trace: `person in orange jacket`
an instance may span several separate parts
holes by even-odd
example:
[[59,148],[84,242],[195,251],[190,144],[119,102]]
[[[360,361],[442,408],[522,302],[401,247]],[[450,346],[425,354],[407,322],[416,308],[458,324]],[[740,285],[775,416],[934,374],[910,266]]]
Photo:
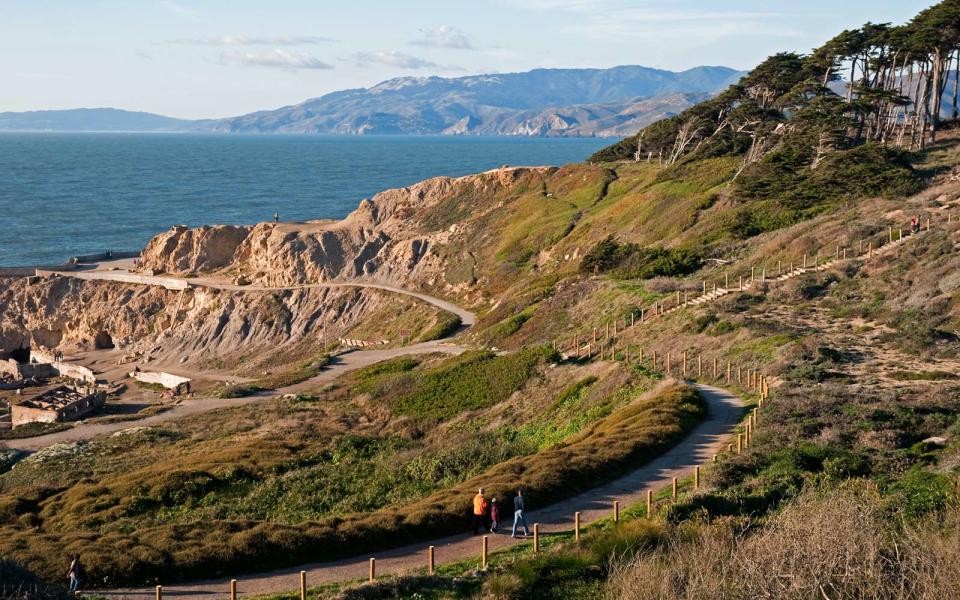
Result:
[[481,527],[485,532],[489,527],[487,518],[489,503],[484,495],[484,489],[480,488],[478,492],[473,499],[473,533],[476,535]]

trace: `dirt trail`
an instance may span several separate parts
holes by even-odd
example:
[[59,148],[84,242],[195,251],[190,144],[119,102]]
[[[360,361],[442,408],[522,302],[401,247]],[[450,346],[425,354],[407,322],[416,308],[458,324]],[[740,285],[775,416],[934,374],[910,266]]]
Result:
[[[350,282],[340,281],[284,286],[236,285],[223,278],[213,276],[190,278],[182,278],[169,275],[158,276],[142,275],[144,281],[143,285],[154,285],[166,288],[165,283],[173,279],[185,281],[190,287],[201,287],[231,291],[280,291],[304,289],[354,287],[376,289],[413,297],[458,316],[466,327],[476,324],[476,315],[472,312],[440,298],[423,293],[391,285],[372,282]],[[106,261],[89,265],[91,268],[86,270],[68,271],[59,273],[63,276],[87,280],[116,281],[117,271],[129,268],[130,260]]]
[[334,357],[331,364],[319,374],[303,382],[245,397],[221,399],[209,398],[188,398],[167,411],[140,419],[111,423],[79,424],[70,429],[45,435],[21,439],[9,440],[4,443],[9,448],[32,452],[55,444],[81,441],[129,428],[155,425],[176,419],[220,409],[244,405],[256,402],[266,397],[273,397],[291,393],[298,393],[325,382],[331,381],[343,374],[382,361],[402,356],[429,353],[460,354],[468,348],[439,340],[396,348],[361,351],[351,350]]
[[[680,443],[662,455],[631,473],[614,481],[542,509],[529,510],[527,517],[529,524],[539,522],[541,535],[573,530],[573,512],[581,511],[581,522],[585,524],[610,516],[613,500],[619,500],[622,507],[644,502],[647,489],[657,489],[669,485],[674,477],[689,477],[694,467],[709,462],[712,456],[725,448],[730,435],[743,415],[743,400],[723,389],[697,384],[697,388],[709,405],[709,416]],[[437,565],[480,556],[481,537],[463,534],[411,545],[396,549],[339,561],[304,565],[238,578],[238,596],[247,597],[292,590],[299,586],[299,571],[306,570],[308,585],[366,578],[370,556],[377,558],[377,575],[396,575],[425,568],[428,545],[434,545]],[[228,597],[229,593],[229,578],[165,586],[163,595],[180,599]],[[124,589],[98,593],[109,598],[146,598],[155,596],[154,588],[141,589]],[[491,535],[489,541],[491,551],[523,542],[518,539],[510,539],[509,526],[498,535]]]

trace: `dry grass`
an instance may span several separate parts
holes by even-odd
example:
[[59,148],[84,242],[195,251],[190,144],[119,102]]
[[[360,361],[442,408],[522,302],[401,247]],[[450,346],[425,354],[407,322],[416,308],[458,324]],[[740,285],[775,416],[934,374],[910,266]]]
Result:
[[960,557],[960,522],[955,511],[901,527],[891,520],[869,486],[851,485],[828,493],[808,492],[775,516],[762,528],[746,530],[730,521],[698,528],[688,535],[679,535],[663,548],[642,555],[617,567],[609,582],[609,597],[617,600],[648,599],[712,600],[722,598],[758,598],[892,600],[931,600],[945,597],[946,590],[960,590],[960,574],[955,567]]

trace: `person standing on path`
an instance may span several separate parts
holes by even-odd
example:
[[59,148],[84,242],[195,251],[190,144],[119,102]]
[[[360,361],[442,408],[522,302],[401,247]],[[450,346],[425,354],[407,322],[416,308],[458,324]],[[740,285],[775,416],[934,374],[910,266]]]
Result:
[[487,517],[487,512],[490,505],[484,495],[484,489],[480,488],[473,499],[473,532],[476,536],[480,529],[488,530]]
[[512,538],[516,538],[516,532],[518,523],[522,524],[524,533],[524,537],[529,537],[529,531],[526,519],[525,518],[525,503],[523,495],[522,489],[517,491],[517,495],[514,499],[514,519],[511,536]]
[[278,224],[279,218],[279,213],[277,212],[275,212],[274,216],[274,220],[275,224]]
[[83,573],[83,570],[79,555],[75,555],[70,565],[68,572],[69,583],[68,592],[72,594],[77,594]]
[[500,503],[496,497],[494,497],[491,502],[490,507],[490,533],[496,534],[498,530],[500,507]]

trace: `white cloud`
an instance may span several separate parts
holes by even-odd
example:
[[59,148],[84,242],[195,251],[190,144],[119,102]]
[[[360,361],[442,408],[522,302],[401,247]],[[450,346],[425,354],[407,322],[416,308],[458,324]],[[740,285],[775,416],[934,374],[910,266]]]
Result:
[[335,42],[335,39],[322,36],[270,36],[264,37],[237,35],[229,35],[225,36],[167,40],[169,44],[199,45],[214,46],[254,46],[258,45],[275,46],[313,45],[328,42]]
[[368,66],[372,64],[380,64],[404,69],[443,68],[439,64],[422,58],[395,51],[374,51],[372,52],[358,52],[353,55],[354,62],[360,66]]
[[469,36],[463,32],[455,28],[448,25],[439,25],[433,28],[420,30],[421,38],[411,42],[410,44],[427,47],[469,50],[474,50],[475,48]]
[[332,69],[333,66],[307,53],[299,52],[292,52],[279,49],[274,49],[270,51],[253,52],[227,51],[221,54],[221,62],[238,64],[244,66],[252,66],[287,69],[291,70],[302,69],[312,69],[317,70]]

